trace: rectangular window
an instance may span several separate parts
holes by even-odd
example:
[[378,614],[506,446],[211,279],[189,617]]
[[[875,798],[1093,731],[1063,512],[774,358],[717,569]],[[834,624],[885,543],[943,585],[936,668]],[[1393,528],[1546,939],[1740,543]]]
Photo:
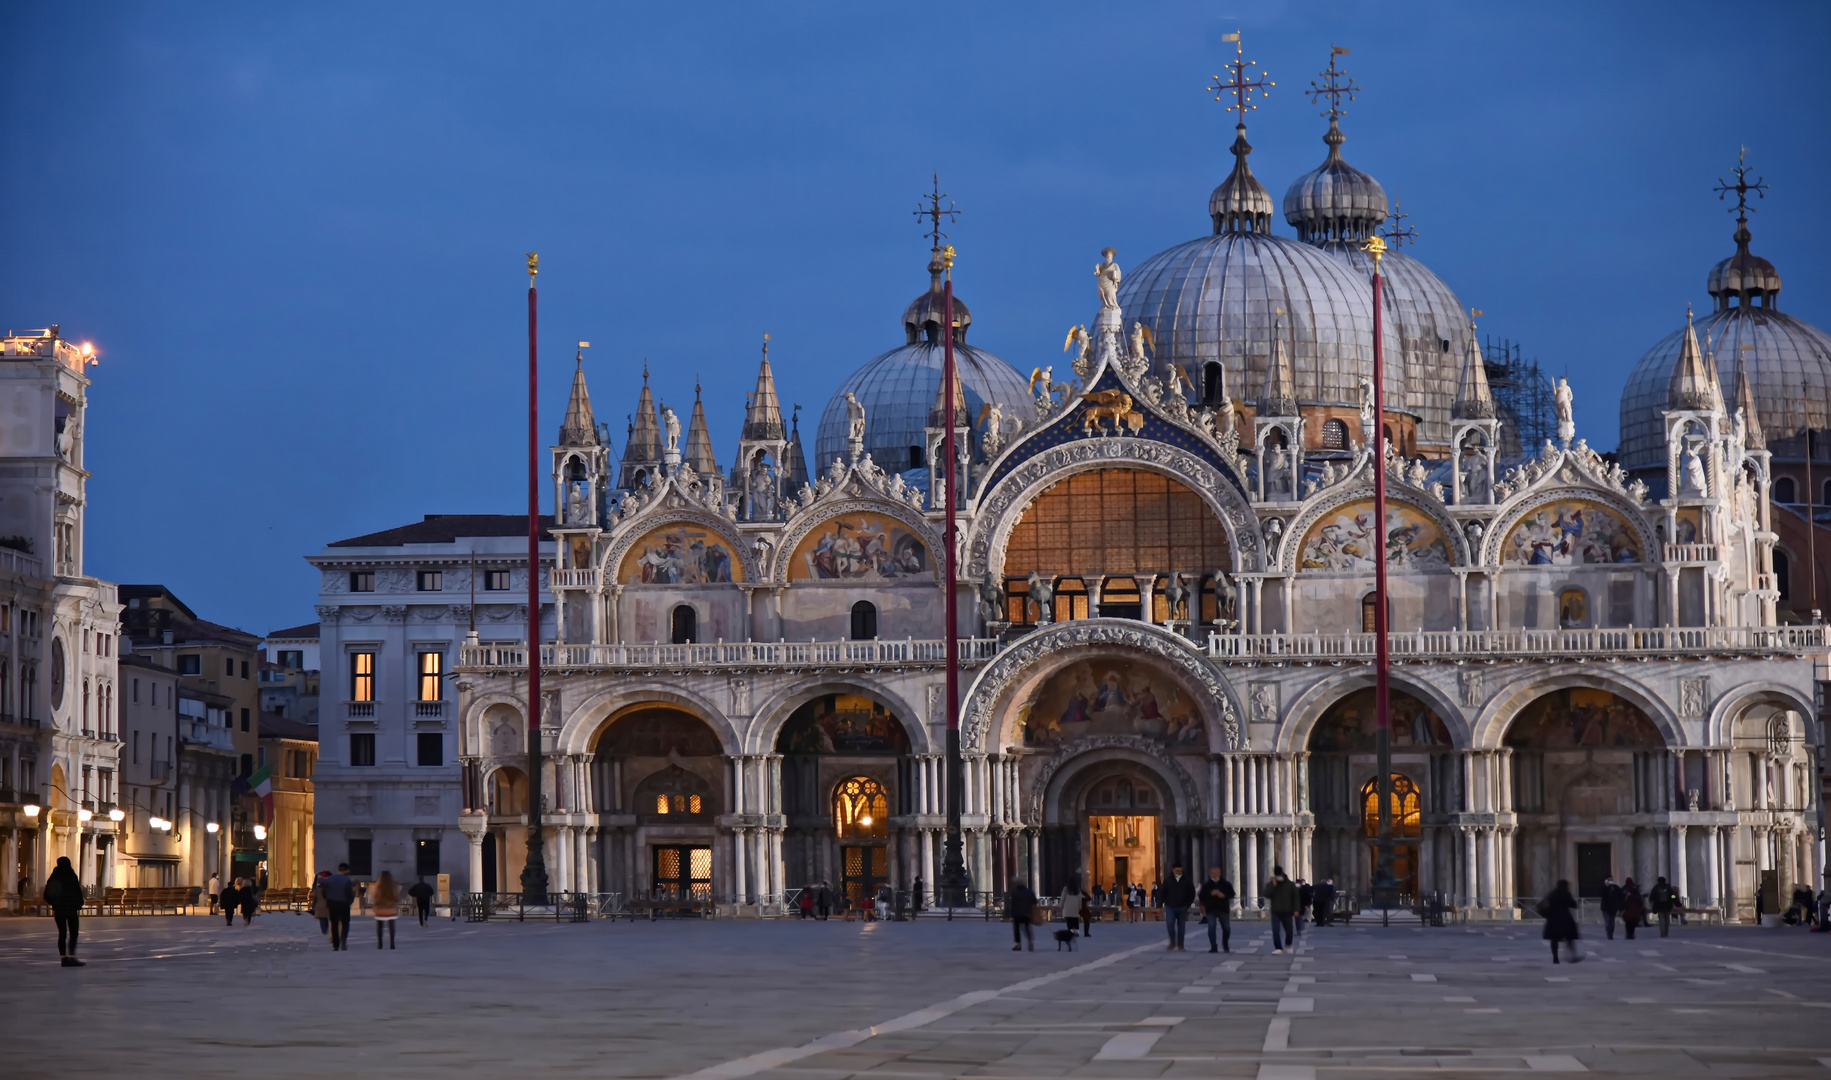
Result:
[[141,734],[138,730],[133,733],[132,750],[132,763],[138,766],[140,759],[140,738]]
[[510,589],[510,570],[487,570],[484,575],[484,590],[489,591],[506,591]]
[[418,766],[441,766],[443,762],[443,743],[442,732],[422,732],[417,735]]
[[355,766],[373,766],[375,762],[375,735],[371,733],[351,733],[350,738],[350,765]]
[[436,877],[440,872],[440,841],[436,839],[421,839],[416,841],[415,874],[421,877]]
[[250,732],[250,710],[244,707],[240,711],[240,727],[243,732]]
[[352,875],[367,876],[372,873],[372,840],[368,838],[348,838],[348,864]]
[[442,701],[442,652],[426,651],[418,654],[418,701]]
[[224,663],[224,677],[233,677],[235,673],[235,663],[233,659],[225,658]]
[[350,702],[371,702],[375,700],[375,654],[371,652],[358,652],[350,654],[351,667]]
[[132,701],[137,704],[140,700],[140,681],[136,678],[132,680]]
[[201,656],[194,654],[189,655],[182,655],[178,656],[179,666],[179,675],[201,675]]
[[375,591],[375,576],[373,571],[352,571],[349,576],[349,590],[354,593],[367,593]]
[[242,660],[240,663],[240,678],[247,679],[250,677],[250,666],[248,660]]
[[303,650],[280,650],[279,655],[279,666],[286,669],[297,670],[303,668]]
[[442,591],[442,571],[419,571],[417,575],[417,590],[423,592],[431,592]]

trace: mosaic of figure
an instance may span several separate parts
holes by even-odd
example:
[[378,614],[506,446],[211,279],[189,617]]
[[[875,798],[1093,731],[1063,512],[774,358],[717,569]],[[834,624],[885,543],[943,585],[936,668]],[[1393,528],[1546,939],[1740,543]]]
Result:
[[1554,692],[1529,704],[1510,725],[1505,740],[1508,746],[1553,749],[1604,747],[1649,749],[1664,746],[1664,741],[1657,729],[1638,707],[1605,690],[1572,688]]
[[[1318,722],[1309,744],[1311,752],[1370,753],[1376,750],[1377,720],[1374,689],[1365,689],[1349,695],[1332,705]],[[1447,749],[1451,747],[1450,735],[1442,719],[1424,703],[1409,695],[1396,690],[1389,693],[1389,713],[1392,747],[1432,747]]]
[[801,706],[786,723],[777,741],[777,752],[793,754],[901,754],[909,751],[907,735],[899,721],[880,703],[867,696],[840,694],[817,698]]
[[791,561],[791,575],[797,579],[864,581],[888,581],[933,573],[925,543],[898,521],[880,515],[864,514],[829,521],[802,541]]
[[624,584],[662,584],[691,585],[729,583],[733,581],[734,557],[726,542],[715,534],[703,529],[675,526],[657,530],[638,542],[624,561],[621,579]]
[[1530,514],[1515,525],[1502,546],[1502,556],[1507,562],[1531,565],[1563,565],[1617,563],[1637,563],[1643,560],[1640,545],[1634,533],[1615,512],[1596,503],[1574,501],[1546,506]]
[[[1371,499],[1349,504],[1320,519],[1306,536],[1299,555],[1299,568],[1370,573],[1374,568],[1374,553],[1382,545],[1373,527],[1374,511]],[[1411,506],[1388,504],[1384,546],[1388,567],[1422,570],[1446,570],[1453,562],[1452,547],[1437,523]]]
[[1195,701],[1170,679],[1150,669],[1124,661],[1079,662],[1052,676],[1019,719],[1024,745],[1049,746],[1094,734],[1139,736],[1158,740],[1170,746],[1205,750],[1207,741],[1204,724]]

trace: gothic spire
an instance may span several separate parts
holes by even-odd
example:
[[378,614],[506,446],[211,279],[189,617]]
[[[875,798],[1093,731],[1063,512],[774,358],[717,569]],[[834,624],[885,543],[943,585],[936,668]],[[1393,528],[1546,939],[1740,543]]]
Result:
[[1738,408],[1743,414],[1746,427],[1745,445],[1748,450],[1766,449],[1765,436],[1759,420],[1752,389],[1752,383],[1749,378],[1742,357],[1738,355],[1736,366],[1735,394]]
[[1493,419],[1496,415],[1496,407],[1485,370],[1485,362],[1471,322],[1469,344],[1452,413],[1453,419]]
[[785,428],[768,355],[769,335],[765,333],[756,388],[748,403],[742,434],[744,440],[774,441],[783,439]]
[[645,362],[642,388],[622,459],[622,467],[618,486],[627,490],[634,489],[636,474],[661,464],[663,444],[656,405],[648,383],[648,370]]
[[1711,390],[1710,379],[1705,372],[1705,361],[1694,329],[1692,313],[1688,305],[1686,326],[1677,367],[1672,379],[1669,401],[1671,409],[1706,410],[1711,407]]
[[581,348],[570,392],[566,413],[559,432],[559,444],[563,446],[599,446],[596,425],[582,368],[582,352]]
[[701,398],[701,387],[696,383],[695,390],[696,394],[690,422],[684,456],[685,463],[702,476],[716,474],[718,469]]
[[785,492],[795,493],[810,480],[798,426],[799,405],[794,405],[792,412],[792,426],[787,453],[787,461],[783,481],[783,488]]
[[1287,417],[1299,415],[1293,369],[1284,345],[1279,325],[1275,323],[1271,357],[1267,365],[1264,392],[1258,407],[1258,415]]

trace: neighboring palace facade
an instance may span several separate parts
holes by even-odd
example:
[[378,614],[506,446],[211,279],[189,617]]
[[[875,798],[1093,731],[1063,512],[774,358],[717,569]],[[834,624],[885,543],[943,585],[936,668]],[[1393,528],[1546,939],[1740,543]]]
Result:
[[[1416,259],[1387,254],[1384,407],[1371,401],[1371,263],[1359,247],[1389,215],[1379,183],[1345,163],[1332,117],[1324,165],[1294,183],[1282,207],[1298,238],[1278,236],[1241,127],[1234,170],[1210,198],[1211,233],[1122,271],[1109,253],[1098,269],[1101,305],[1061,366],[1029,377],[968,342],[971,312],[941,313],[942,252],[903,318],[905,341],[843,382],[821,417],[810,473],[797,426],[784,421],[766,352],[731,468],[720,468],[697,403],[683,445],[678,418],[643,397],[619,463],[592,412],[581,363],[554,453],[543,662],[547,865],[558,890],[709,896],[746,914],[778,912],[786,891],[821,880],[860,894],[882,883],[934,893],[944,828],[943,589],[959,593],[966,855],[975,890],[998,892],[1019,877],[1048,895],[1074,877],[1107,886],[1220,865],[1250,906],[1275,866],[1364,895],[1370,886],[1375,805],[1372,604],[1375,558],[1390,567],[1395,825],[1402,890],[1501,918],[1563,877],[1592,893],[1604,876],[1669,877],[1691,905],[1742,916],[1821,876],[1818,687],[1826,652],[1823,626],[1795,625],[1776,568],[1764,426],[1785,394],[1762,383],[1762,339],[1730,370],[1688,329],[1660,370],[1642,422],[1663,452],[1628,473],[1577,436],[1568,388],[1558,388],[1558,438],[1520,450],[1461,301]],[[326,705],[319,791],[350,802],[319,807],[319,858],[334,863],[358,831],[368,853],[442,835],[455,889],[516,890],[526,844],[525,591],[505,516],[442,529],[418,526],[326,548],[321,613],[326,677],[354,688],[342,713]],[[376,753],[377,729],[427,819],[349,823],[362,780],[351,745]],[[436,694],[436,709],[377,704],[374,640],[412,639],[418,627],[456,691],[449,709],[423,658],[398,663],[400,694]],[[961,477],[959,581],[940,580],[940,461],[953,456]],[[1718,270],[1710,280],[1721,304],[1771,305],[1779,283]],[[958,430],[941,428],[943,334],[956,343]],[[444,733],[445,757],[418,771],[411,731]],[[1387,521],[1372,519],[1374,469],[1388,474]],[[1382,463],[1367,448],[1378,421],[1398,450]],[[370,678],[335,666],[366,650]],[[423,595],[429,571],[459,601]]]

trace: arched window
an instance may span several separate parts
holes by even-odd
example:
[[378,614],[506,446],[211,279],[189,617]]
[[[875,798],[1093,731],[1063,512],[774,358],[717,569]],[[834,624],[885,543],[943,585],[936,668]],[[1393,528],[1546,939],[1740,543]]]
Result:
[[1321,448],[1327,450],[1348,450],[1349,431],[1345,422],[1339,419],[1332,418],[1325,421],[1322,428],[1321,441]]
[[1831,479],[1827,479],[1823,484],[1821,496],[1820,505],[1831,505]]
[[677,644],[695,643],[697,639],[697,614],[694,608],[689,605],[682,604],[675,607],[671,615],[671,642]]
[[854,777],[843,781],[836,787],[834,795],[833,818],[839,839],[883,838],[887,836],[888,810],[887,791],[881,783],[868,777]]
[[[1393,773],[1390,778],[1391,790],[1389,809],[1392,826],[1392,835],[1396,837],[1415,837],[1420,835],[1421,820],[1418,788],[1410,779],[1401,774]],[[1365,835],[1371,837],[1378,835],[1379,794],[1377,780],[1369,780],[1362,787],[1363,827]]]
[[1772,502],[1789,505],[1797,502],[1795,481],[1790,477],[1781,477],[1774,481],[1772,489]]
[[527,812],[527,785],[525,776],[520,770],[510,767],[503,767],[491,773],[487,785],[487,808],[491,815],[519,815]]
[[1402,450],[1397,444],[1394,438],[1393,432],[1390,425],[1382,425],[1383,436],[1386,444],[1392,446],[1397,450]]
[[1571,588],[1562,591],[1559,596],[1559,628],[1573,628],[1582,627],[1588,624],[1587,597],[1581,589]]
[[860,600],[851,607],[851,639],[856,640],[874,640],[878,635],[877,610],[871,602]]
[[[1778,597],[1782,601],[1790,601],[1790,559],[1784,551],[1775,548],[1772,554],[1774,573]],[[0,666],[0,695],[4,694],[4,668]]]
[[634,801],[634,810],[640,817],[651,821],[686,822],[692,819],[706,819],[713,811],[710,784],[696,773],[675,765],[653,774],[643,780],[638,787]]
[[925,467],[925,452],[923,447],[919,445],[910,445],[908,449],[908,469],[917,469]]
[[[1361,633],[1377,633],[1376,615],[1377,611],[1377,601],[1374,593],[1370,592],[1362,597],[1361,604]],[[1390,620],[1388,620],[1388,627],[1390,630]]]
[[1202,405],[1219,406],[1225,403],[1224,375],[1222,365],[1216,362],[1210,362],[1203,365],[1202,371],[1201,398]]

